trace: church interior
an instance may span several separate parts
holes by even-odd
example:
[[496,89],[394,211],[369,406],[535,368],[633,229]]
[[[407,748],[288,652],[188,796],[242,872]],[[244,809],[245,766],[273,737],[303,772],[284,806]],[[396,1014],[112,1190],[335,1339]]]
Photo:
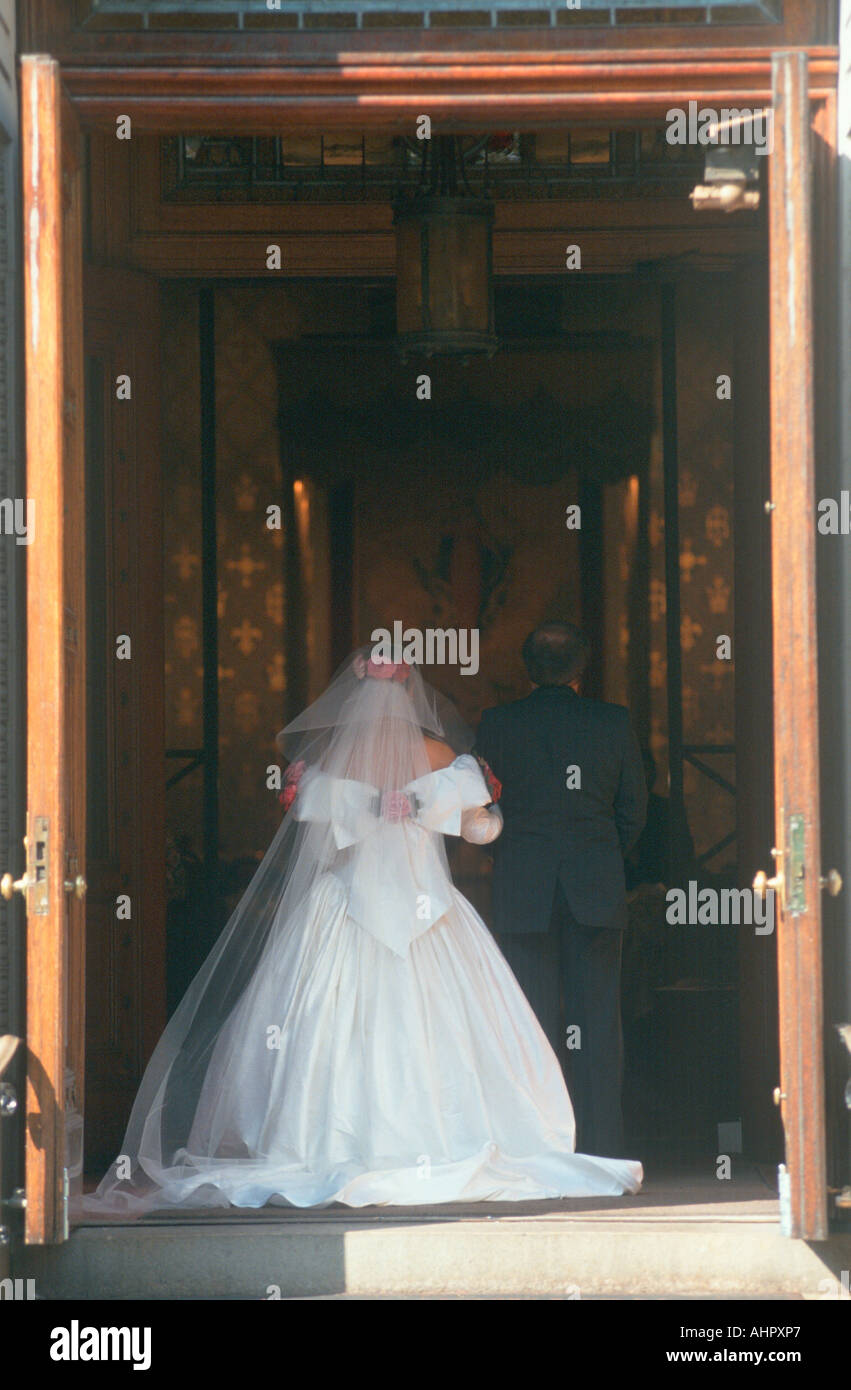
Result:
[[[708,1163],[723,1149],[774,1161],[779,1129],[766,1099],[773,1060],[748,1045],[756,1027],[771,1036],[773,965],[739,927],[672,927],[665,919],[665,888],[693,879],[715,888],[746,883],[768,807],[765,762],[752,748],[765,681],[751,679],[763,655],[756,639],[719,660],[719,638],[755,632],[766,609],[756,581],[760,540],[754,514],[766,449],[767,405],[754,348],[766,326],[764,211],[696,212],[687,194],[705,176],[701,157],[665,144],[663,130],[645,126],[457,137],[468,196],[493,202],[496,228],[489,277],[496,351],[401,353],[398,338],[404,280],[393,260],[392,198],[418,173],[409,141],[367,135],[141,138],[125,173],[91,147],[93,184],[132,188],[123,247],[126,266],[157,281],[161,593],[150,596],[161,665],[144,698],[161,704],[161,749],[149,766],[165,834],[153,948],[124,958],[94,906],[88,998],[96,1000],[111,969],[124,1017],[88,1009],[86,1170],[96,1173],[118,1144],[146,1048],[137,1020],[146,1000],[161,1019],[174,1007],[272,839],[282,811],[268,777],[279,728],[320,691],[344,655],[379,627],[478,628],[479,672],[470,676],[448,667],[425,672],[474,725],[483,709],[528,692],[520,651],[526,633],[550,616],[581,623],[593,646],[585,693],[628,705],[647,763],[652,822],[630,873],[630,929],[623,959],[627,1134],[637,1153]],[[108,499],[89,519],[93,572],[115,573],[109,478],[93,477],[92,495]],[[456,880],[488,921],[489,855],[462,843],[451,856]],[[284,243],[282,272],[252,266],[246,246]],[[109,689],[103,638],[90,644],[90,687]],[[91,260],[106,251],[94,187],[89,235]]]

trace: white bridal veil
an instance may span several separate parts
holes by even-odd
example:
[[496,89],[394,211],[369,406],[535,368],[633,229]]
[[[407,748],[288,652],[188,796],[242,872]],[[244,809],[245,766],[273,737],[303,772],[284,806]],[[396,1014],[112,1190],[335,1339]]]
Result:
[[[472,736],[449,701],[424,682],[417,668],[373,665],[366,648],[344,663],[324,693],[276,737],[299,791],[244,894],[166,1028],[148,1064],[130,1116],[120,1154],[85,1207],[123,1211],[144,1210],[172,1187],[176,1193],[185,1177],[228,1163],[251,1165],[264,1160],[239,1116],[246,1113],[245,1085],[253,1092],[252,1105],[263,1091],[262,1053],[253,1072],[228,1061],[255,1023],[265,1029],[284,1024],[283,1018],[253,1019],[252,1005],[259,982],[267,982],[283,942],[301,931],[305,940],[287,953],[310,988],[312,937],[322,930],[322,902],[345,894],[353,931],[365,930],[399,955],[447,909],[452,889],[441,832],[459,833],[458,785],[431,772],[426,737],[443,740],[457,757],[471,748]],[[468,804],[487,804],[485,786],[471,758]]]

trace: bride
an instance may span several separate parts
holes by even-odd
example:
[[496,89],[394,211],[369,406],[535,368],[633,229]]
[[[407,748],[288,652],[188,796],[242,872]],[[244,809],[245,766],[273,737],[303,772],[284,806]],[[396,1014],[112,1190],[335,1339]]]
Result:
[[284,819],[242,899],[171,1020],[151,1057],[132,1110],[121,1152],[85,1209],[130,1212],[178,1204],[183,1207],[409,1204],[530,1199],[636,1192],[643,1178],[639,1162],[577,1154],[572,1106],[557,1059],[511,971],[481,919],[451,881],[443,839],[446,834],[485,844],[500,834],[502,820],[454,707],[424,682],[417,668],[374,661],[364,649],[347,662],[321,697],[277,736],[288,763]]

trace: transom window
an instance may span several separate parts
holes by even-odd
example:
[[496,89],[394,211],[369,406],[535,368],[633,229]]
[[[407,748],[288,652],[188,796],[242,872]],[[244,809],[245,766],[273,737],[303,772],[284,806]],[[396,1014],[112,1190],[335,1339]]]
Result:
[[[165,200],[178,202],[239,201],[341,201],[386,200],[405,187],[415,187],[420,176],[422,150],[415,141],[379,132],[338,131],[333,133],[309,132],[286,135],[239,136],[188,134],[162,140],[162,183]],[[470,191],[499,199],[586,196],[592,187],[596,196],[653,195],[686,191],[702,178],[705,150],[693,146],[668,143],[663,126],[627,128],[568,128],[532,134],[509,132],[460,137],[465,179]]]
[[88,10],[81,23],[100,28],[110,28],[110,19],[125,28],[127,20],[137,17],[141,27],[180,27],[181,17],[188,27],[231,27],[248,29],[278,25],[285,28],[451,27],[584,26],[654,24],[716,25],[782,23],[783,0],[668,0],[663,5],[656,0],[88,0]]

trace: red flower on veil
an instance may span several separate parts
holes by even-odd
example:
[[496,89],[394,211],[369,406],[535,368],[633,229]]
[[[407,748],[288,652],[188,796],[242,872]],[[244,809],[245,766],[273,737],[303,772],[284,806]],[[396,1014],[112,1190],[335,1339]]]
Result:
[[285,787],[279,795],[279,800],[283,807],[285,813],[289,811],[295,799],[298,789],[298,784],[306,768],[305,760],[299,760],[289,766],[285,775]]
[[489,765],[483,757],[476,753],[474,755],[482,771],[488,790],[491,795],[492,804],[498,802],[502,794],[502,784],[493,772]]

